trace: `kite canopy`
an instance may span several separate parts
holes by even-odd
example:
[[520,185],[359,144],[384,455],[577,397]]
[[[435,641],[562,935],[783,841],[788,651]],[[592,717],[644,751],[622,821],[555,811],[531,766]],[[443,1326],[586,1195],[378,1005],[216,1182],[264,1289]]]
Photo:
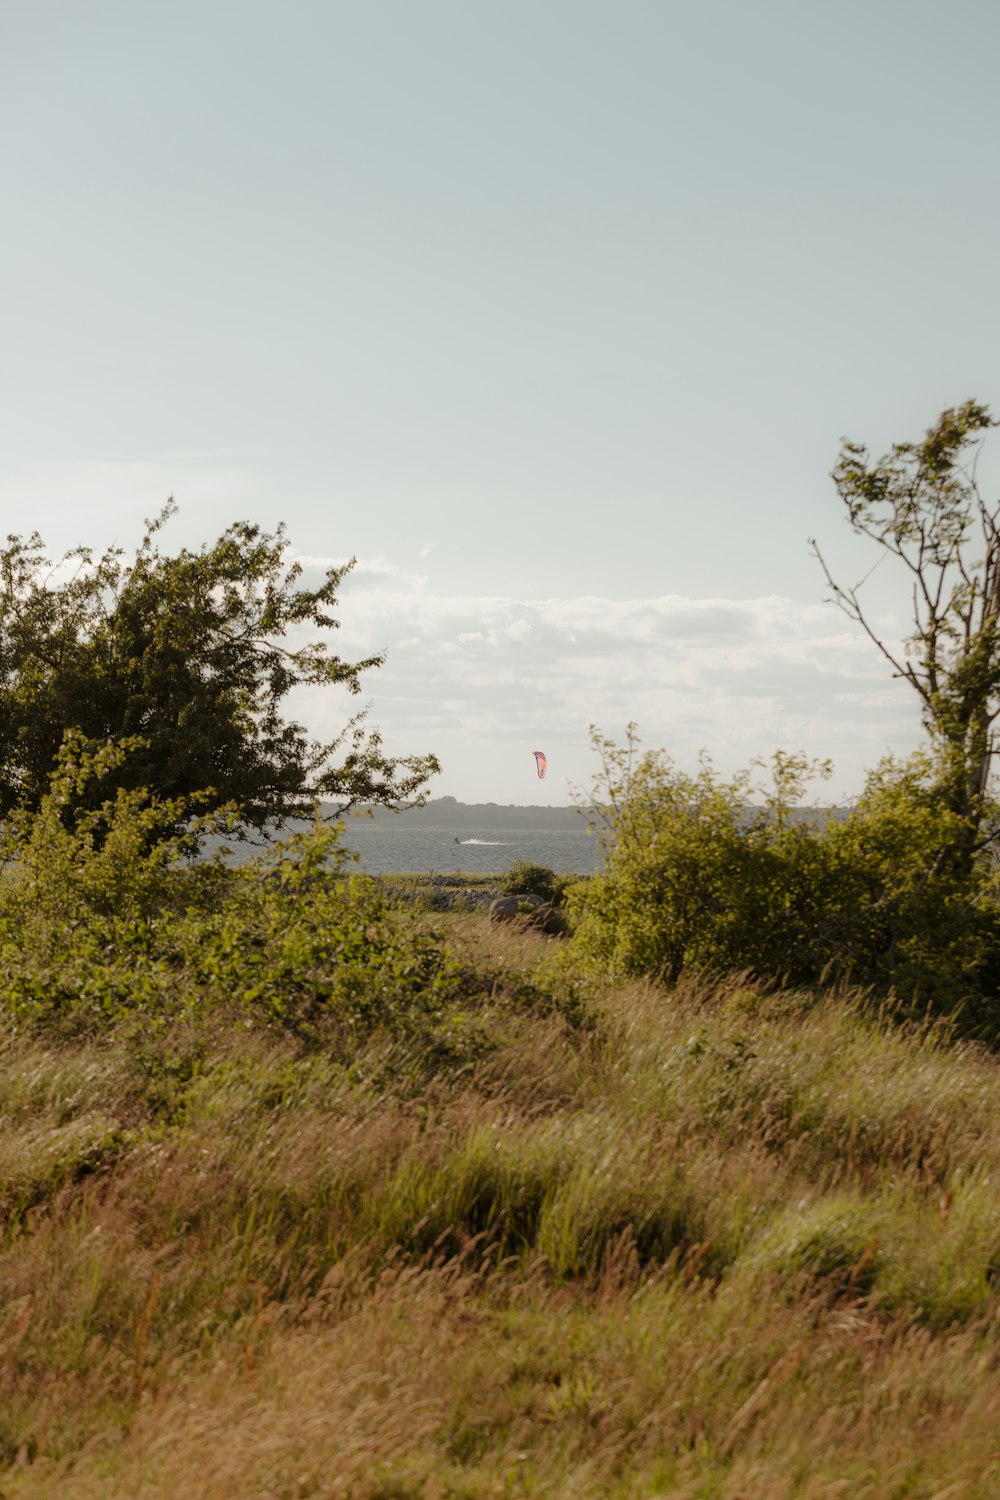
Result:
[[536,762],[537,775],[539,779],[543,779],[546,773],[547,765],[546,755],[541,751],[537,750],[533,752]]

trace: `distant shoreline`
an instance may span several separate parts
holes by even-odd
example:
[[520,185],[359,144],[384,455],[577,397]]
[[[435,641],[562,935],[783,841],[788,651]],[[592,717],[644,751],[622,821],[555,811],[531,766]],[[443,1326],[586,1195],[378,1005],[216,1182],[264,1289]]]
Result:
[[461,803],[451,796],[431,799],[421,807],[395,812],[382,808],[362,808],[357,810],[375,823],[414,823],[426,829],[502,828],[507,830],[520,829],[539,831],[563,829],[584,832],[587,820],[585,811],[573,805],[565,806],[529,805],[486,803]]

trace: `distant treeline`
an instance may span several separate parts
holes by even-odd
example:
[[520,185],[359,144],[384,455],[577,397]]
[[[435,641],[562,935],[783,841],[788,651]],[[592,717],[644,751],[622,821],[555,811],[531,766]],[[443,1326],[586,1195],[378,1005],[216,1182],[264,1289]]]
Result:
[[[486,803],[468,804],[449,796],[429,800],[424,806],[397,812],[379,807],[362,809],[377,823],[403,822],[420,824],[428,829],[443,828],[467,829],[471,827],[506,829],[522,828],[527,830],[566,829],[580,831],[591,816],[598,822],[605,821],[597,808]],[[785,810],[789,822],[820,826],[831,818],[839,821],[847,815],[849,809],[840,807],[806,807]],[[752,807],[746,810],[743,820],[748,824],[761,816],[762,808]],[[323,804],[323,811],[332,815],[335,811],[334,805]]]
[[417,822],[428,828],[503,828],[522,827],[528,829],[582,829],[585,813],[575,806],[550,806],[499,804],[492,802],[473,804],[462,803],[450,795],[429,800],[423,807],[409,809],[396,813],[384,808],[371,808],[371,814],[376,822],[402,821]]

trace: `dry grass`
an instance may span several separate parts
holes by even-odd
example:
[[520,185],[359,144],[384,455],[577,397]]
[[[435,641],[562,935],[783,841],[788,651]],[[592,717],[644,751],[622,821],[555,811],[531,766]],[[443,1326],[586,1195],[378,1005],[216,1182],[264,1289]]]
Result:
[[365,1288],[333,1279],[294,1326],[264,1303],[211,1359],[167,1363],[144,1390],[120,1439],[87,1445],[68,1462],[39,1459],[9,1471],[4,1492],[10,1496],[149,1497],[333,1497],[558,1495],[671,1496],[992,1496],[999,1481],[997,1364],[980,1331],[933,1335],[905,1320],[887,1320],[855,1303],[816,1298],[774,1303],[676,1278],[637,1284],[626,1253],[596,1287],[553,1290],[544,1274],[390,1267]]
[[530,1496],[977,1500],[1000,1494],[1000,1354],[996,1262],[1000,1239],[1000,1064],[987,1052],[893,1029],[846,995],[818,1000],[739,982],[666,994],[645,984],[601,992],[573,974],[571,951],[457,914],[446,923],[450,941],[479,979],[474,1014],[461,1019],[462,1042],[437,1064],[386,1034],[364,1039],[350,1058],[218,1015],[149,1041],[132,1031],[52,1046],[9,1029],[0,1049],[0,1197],[6,1222],[0,1257],[0,1488],[5,1500],[353,1498],[371,1500]]

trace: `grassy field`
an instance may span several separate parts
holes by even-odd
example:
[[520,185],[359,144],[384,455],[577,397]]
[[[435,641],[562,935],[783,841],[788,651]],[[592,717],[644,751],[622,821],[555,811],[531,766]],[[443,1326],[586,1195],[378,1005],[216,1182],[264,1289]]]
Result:
[[1000,1495],[1000,1062],[933,1029],[903,1031],[851,994],[816,996],[749,984],[606,987],[575,972],[572,945],[491,928],[481,913],[419,916],[455,951],[463,975],[462,1002],[424,1029],[380,1026],[332,1037],[252,1019],[245,1006],[218,1004],[154,1027],[127,1013],[97,1033],[5,1020],[0,1037],[0,1493],[7,1500],[168,1500],[333,1500],[476,1500],[520,1496],[974,1500]]

